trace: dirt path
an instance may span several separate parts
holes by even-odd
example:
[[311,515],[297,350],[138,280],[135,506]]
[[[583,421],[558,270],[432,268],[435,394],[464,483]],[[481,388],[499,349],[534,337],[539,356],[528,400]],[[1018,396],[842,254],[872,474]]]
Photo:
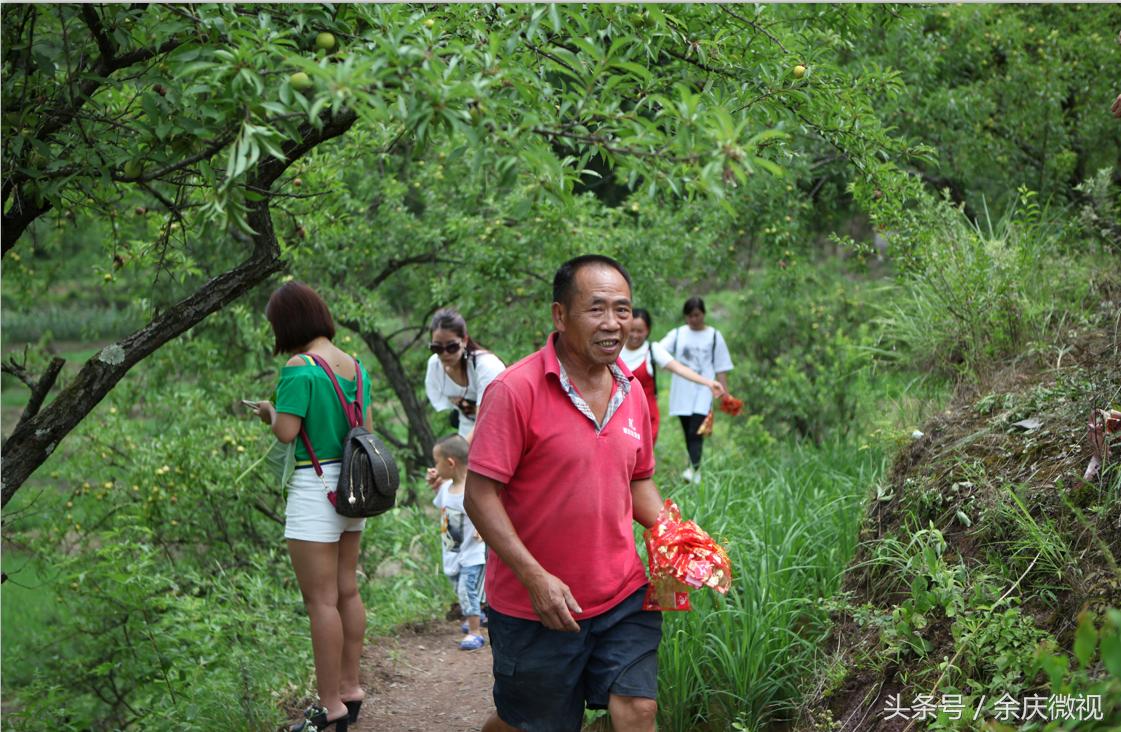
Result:
[[477,732],[494,709],[491,697],[491,657],[489,644],[476,651],[467,652],[457,649],[462,636],[458,622],[439,621],[414,629],[402,629],[392,638],[377,639],[369,643],[363,656],[362,679],[367,693],[358,724],[349,727],[356,732]]

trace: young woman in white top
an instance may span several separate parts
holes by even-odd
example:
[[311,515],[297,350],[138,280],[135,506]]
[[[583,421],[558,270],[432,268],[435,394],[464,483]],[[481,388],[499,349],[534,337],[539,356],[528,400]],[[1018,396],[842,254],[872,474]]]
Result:
[[453,308],[445,308],[436,312],[430,323],[431,341],[429,347],[433,354],[428,360],[425,384],[427,396],[433,408],[440,412],[454,409],[458,419],[458,433],[470,442],[475,425],[475,414],[488,386],[505,368],[504,363],[492,353],[482,348],[469,337],[464,317]]
[[[686,324],[671,331],[661,341],[661,345],[674,357],[706,378],[714,378],[727,390],[726,374],[733,366],[725,339],[719,331],[705,325],[705,306],[701,297],[690,297],[683,307]],[[679,416],[682,425],[691,465],[683,475],[683,479],[695,482],[698,478],[703,446],[703,437],[697,434],[712,407],[713,394],[710,390],[689,382],[675,375],[671,383],[669,406],[671,416]]]
[[647,340],[652,328],[652,319],[649,312],[642,308],[635,308],[632,312],[631,330],[620,356],[627,367],[640,383],[647,397],[651,419],[652,435],[653,441],[657,442],[660,420],[660,414],[657,397],[655,365],[683,378],[709,388],[714,396],[718,398],[725,394],[725,389],[721,383],[713,379],[706,378],[677,360],[659,342]]

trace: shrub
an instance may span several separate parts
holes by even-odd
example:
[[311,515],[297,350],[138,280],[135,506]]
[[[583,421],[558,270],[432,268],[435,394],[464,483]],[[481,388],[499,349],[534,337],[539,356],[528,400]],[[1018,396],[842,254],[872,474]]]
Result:
[[872,315],[864,299],[871,290],[836,266],[811,266],[793,260],[760,272],[750,287],[738,295],[734,320],[738,326],[724,331],[732,351],[738,355],[730,389],[747,404],[750,411],[760,414],[766,427],[777,435],[789,433],[821,442],[832,434],[845,435],[851,427],[866,385],[872,360],[871,336],[865,321]]
[[909,269],[900,276],[896,292],[882,304],[877,324],[881,337],[880,354],[892,358],[901,358],[940,372],[978,379],[1000,368],[1032,342],[1043,341],[1060,327],[1069,312],[1081,312],[1089,291],[1088,263],[1077,255],[1083,249],[1066,244],[1070,229],[1060,224],[1059,212],[1042,211],[1031,192],[1021,188],[1019,206],[1011,207],[997,223],[969,221],[961,210],[944,201],[923,200],[916,222],[923,222],[921,232],[917,225],[906,231],[902,248],[909,253]]

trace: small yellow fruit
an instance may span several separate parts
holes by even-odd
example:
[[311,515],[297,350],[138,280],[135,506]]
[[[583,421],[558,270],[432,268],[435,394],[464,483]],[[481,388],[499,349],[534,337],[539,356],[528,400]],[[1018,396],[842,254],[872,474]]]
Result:
[[302,179],[297,177],[298,178],[294,178],[292,182],[293,186],[298,188],[302,186]]
[[803,77],[806,71],[806,67],[800,64],[795,66],[793,70],[793,74],[795,78],[799,79]]
[[431,28],[434,26],[435,22],[433,19],[429,18],[423,21],[424,24],[426,28]]
[[104,281],[107,282],[111,282],[113,279],[113,275],[110,273],[106,273],[103,277]]
[[125,163],[123,171],[128,178],[136,178],[140,177],[143,171],[143,167],[140,161],[136,160],[130,160]]
[[317,47],[326,51],[329,51],[335,47],[336,41],[334,35],[328,32],[322,32],[317,35],[315,42]]
[[299,91],[303,91],[309,89],[313,86],[313,82],[306,73],[301,71],[290,74],[289,81],[293,88]]

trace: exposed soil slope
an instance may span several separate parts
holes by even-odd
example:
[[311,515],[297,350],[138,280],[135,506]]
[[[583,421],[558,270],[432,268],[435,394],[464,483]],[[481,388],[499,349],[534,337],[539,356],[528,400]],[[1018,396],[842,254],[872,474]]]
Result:
[[[1067,675],[1073,692],[1104,693],[1103,720],[1061,729],[1121,729],[1121,681],[1111,680],[1098,656],[1084,669],[1071,652],[1081,612],[1089,610],[1102,628],[1106,608],[1121,608],[1121,435],[1112,435],[1113,462],[1091,483],[1081,478],[1093,453],[1086,433],[1091,409],[1121,405],[1121,351],[1116,318],[1121,302],[1104,302],[1102,328],[1072,336],[1069,343],[1012,365],[980,387],[961,388],[950,408],[920,429],[925,434],[900,452],[887,480],[869,498],[860,549],[845,578],[842,596],[835,601],[835,626],[817,682],[795,729],[873,732],[930,728],[931,719],[915,719],[912,702],[921,694],[930,694],[937,706],[945,694],[963,694],[967,706],[987,694],[978,722],[938,723],[938,729],[1017,729],[1015,717],[992,727],[993,703],[1002,691],[1015,699],[1052,693],[1047,674],[1032,667],[1040,647],[1065,658],[1075,676]],[[886,710],[894,699],[913,711],[889,720]]]

